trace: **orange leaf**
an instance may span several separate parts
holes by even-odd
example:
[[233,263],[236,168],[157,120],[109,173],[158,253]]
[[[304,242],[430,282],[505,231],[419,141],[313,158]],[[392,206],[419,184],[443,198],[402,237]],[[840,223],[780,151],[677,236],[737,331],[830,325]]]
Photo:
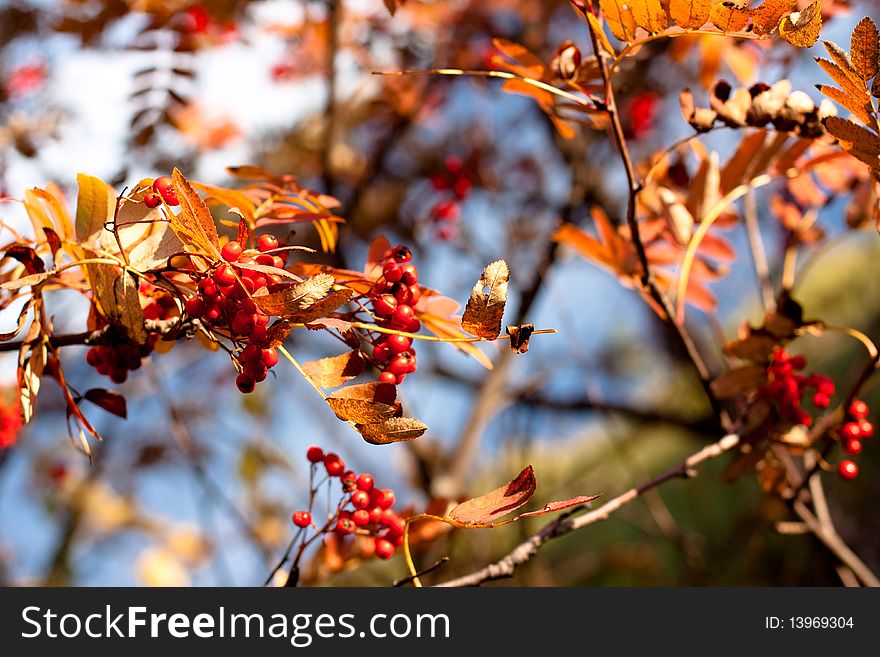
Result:
[[532,466],[528,466],[511,482],[488,493],[461,503],[452,509],[449,514],[450,518],[463,524],[479,524],[483,525],[492,523],[527,503],[534,494],[537,484]]

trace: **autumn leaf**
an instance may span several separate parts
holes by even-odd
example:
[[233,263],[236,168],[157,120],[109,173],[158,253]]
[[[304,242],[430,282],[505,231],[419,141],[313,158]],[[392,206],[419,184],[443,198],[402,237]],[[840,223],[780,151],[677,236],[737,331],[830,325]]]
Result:
[[728,399],[742,395],[755,390],[761,386],[766,380],[766,367],[759,365],[749,365],[730,370],[722,374],[711,382],[711,388],[716,397],[720,399]]
[[523,513],[518,516],[520,518],[539,516],[586,504],[598,498],[600,495],[588,495],[586,496],[579,496],[564,500],[546,503],[542,508],[537,510]]
[[83,241],[89,240],[104,229],[105,224],[113,219],[116,205],[115,191],[99,178],[82,173],[77,174],[78,191],[75,224],[76,236],[78,240]]
[[[423,295],[415,309],[424,329],[441,338],[452,339],[468,337],[461,329],[461,320],[455,315],[460,308],[460,304],[454,300],[444,296],[433,296],[427,297]],[[474,343],[457,341],[451,343],[455,348],[478,361],[487,369],[493,369],[492,361]]]
[[739,5],[733,2],[721,2],[712,6],[709,17],[711,22],[719,29],[725,32],[739,32],[745,27],[750,17],[749,7],[743,5]]
[[323,388],[335,388],[356,377],[364,370],[365,363],[360,353],[356,351],[351,351],[337,356],[324,358],[315,361],[307,362],[302,365],[303,369],[314,383]]
[[529,341],[531,336],[535,329],[534,324],[525,324],[518,326],[510,326],[506,327],[506,332],[510,337],[509,341],[511,350],[518,354],[522,354],[527,352],[529,348]]
[[532,466],[528,466],[514,479],[509,483],[490,492],[463,502],[452,509],[449,513],[450,518],[462,524],[487,524],[492,523],[527,503],[535,493],[537,484]]
[[502,259],[489,264],[484,270],[480,278],[473,288],[462,318],[462,328],[473,335],[486,339],[493,340],[497,338],[501,331],[501,323],[507,298],[507,291],[509,279],[509,270],[507,264]]
[[174,189],[179,200],[181,209],[178,214],[169,213],[170,225],[184,244],[195,252],[215,257],[219,256],[218,243],[218,238],[213,217],[205,202],[179,170],[175,168],[172,173],[172,181]]
[[277,292],[275,287],[262,293],[254,294],[253,299],[257,306],[266,314],[288,318],[308,309],[326,296],[335,283],[333,276],[326,274],[319,274],[296,284],[284,285]]
[[804,48],[812,47],[818,39],[822,27],[821,1],[817,0],[803,10],[784,17],[779,24],[779,32],[781,37],[793,45]]
[[546,67],[541,60],[522,45],[504,39],[496,38],[491,41],[494,47],[515,63],[512,64],[500,58],[494,57],[493,61],[498,65],[509,70],[514,73],[523,77],[539,80],[544,79],[546,72]]
[[379,445],[416,439],[424,434],[428,427],[423,423],[413,418],[403,418],[393,417],[383,422],[370,424],[358,424],[356,427],[367,443]]
[[344,387],[338,390],[331,396],[327,398],[327,402],[340,419],[354,422],[358,424],[374,424],[384,422],[395,415],[396,410],[392,405],[396,398],[396,387],[390,384],[377,382]]
[[123,419],[127,419],[127,406],[125,397],[118,392],[101,388],[95,388],[87,391],[83,394],[83,398],[98,406],[104,410]]
[[711,7],[711,0],[670,0],[669,7],[670,14],[674,22],[681,27],[687,29],[697,29],[703,26],[708,20]]
[[751,15],[754,31],[757,35],[765,35],[771,33],[777,28],[782,17],[797,8],[797,0],[765,0],[761,5],[751,11]]
[[825,121],[825,125],[829,132],[838,139],[842,148],[852,155],[868,165],[874,170],[880,170],[880,138],[869,130],[852,122],[836,117],[828,117]]
[[637,26],[632,12],[628,4],[619,0],[599,0],[599,4],[603,15],[613,35],[622,42],[632,42],[635,38],[635,34]]
[[854,66],[861,75],[862,79],[866,81],[874,77],[878,72],[880,65],[880,46],[877,27],[869,17],[865,17],[858,23],[851,36],[850,53]]
[[637,25],[652,34],[662,32],[667,26],[667,20],[666,13],[662,5],[660,0],[628,0],[628,4],[632,12],[633,17]]
[[113,265],[99,263],[88,266],[92,279],[92,285],[95,297],[104,315],[114,324],[122,328],[129,339],[138,344],[143,344],[146,340],[146,335],[144,314],[140,304],[137,284],[131,275],[120,268]]

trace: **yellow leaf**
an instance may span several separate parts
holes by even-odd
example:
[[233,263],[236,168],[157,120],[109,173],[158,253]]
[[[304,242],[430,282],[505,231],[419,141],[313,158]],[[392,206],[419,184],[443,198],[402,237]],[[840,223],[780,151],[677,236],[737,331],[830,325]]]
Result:
[[666,13],[661,5],[660,0],[629,0],[629,5],[636,23],[640,27],[653,34],[659,33],[666,29],[667,25],[667,20]]
[[801,11],[792,14],[783,18],[779,25],[779,32],[781,37],[793,45],[804,48],[813,46],[818,39],[822,27],[821,0],[817,0]]
[[742,30],[748,22],[750,15],[748,7],[730,2],[722,2],[713,6],[710,12],[710,20],[716,27],[725,32],[738,32]]
[[857,25],[852,34],[850,48],[850,52],[853,63],[864,80],[868,80],[874,77],[878,72],[880,65],[880,39],[878,35],[878,29],[870,18],[864,17]]
[[613,35],[620,40],[626,42],[632,42],[635,37],[635,33],[637,25],[634,17],[629,5],[619,0],[599,0],[600,8]]
[[702,27],[707,21],[709,17],[711,6],[710,0],[670,0],[669,10],[671,15],[676,24],[685,29],[696,29]]
[[113,219],[116,205],[115,191],[99,178],[85,174],[77,173],[78,191],[75,225],[77,239],[81,241],[91,240],[104,229],[105,224]]
[[171,214],[169,218],[171,227],[185,245],[196,252],[210,256],[215,258],[219,256],[217,232],[213,217],[205,202],[179,170],[175,168],[172,173],[172,180],[175,191],[179,199],[181,210],[177,215]]

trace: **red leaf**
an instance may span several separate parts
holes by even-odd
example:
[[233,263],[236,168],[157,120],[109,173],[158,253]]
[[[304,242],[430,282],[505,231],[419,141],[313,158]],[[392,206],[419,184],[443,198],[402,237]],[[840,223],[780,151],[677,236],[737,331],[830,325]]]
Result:
[[578,496],[565,500],[552,502],[545,504],[543,508],[537,510],[524,513],[519,516],[519,518],[536,516],[554,512],[573,507],[585,504],[598,498],[598,495],[590,496]]
[[83,398],[93,403],[108,412],[124,419],[127,419],[127,405],[125,397],[118,392],[105,389],[97,388],[88,390],[84,393]]
[[525,504],[530,500],[536,489],[537,484],[532,466],[528,466],[511,482],[501,487],[483,495],[463,502],[451,510],[449,514],[450,518],[464,524],[490,524]]

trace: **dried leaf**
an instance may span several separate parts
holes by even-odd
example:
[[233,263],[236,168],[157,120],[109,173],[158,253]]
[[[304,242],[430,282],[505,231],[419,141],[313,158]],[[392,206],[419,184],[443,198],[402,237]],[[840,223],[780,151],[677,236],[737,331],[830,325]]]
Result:
[[774,31],[778,26],[780,21],[784,15],[789,13],[797,8],[797,0],[765,0],[761,5],[751,11],[751,15],[754,32],[759,35],[765,35]]
[[511,350],[518,354],[522,354],[527,352],[529,348],[529,340],[535,328],[533,324],[526,324],[518,326],[510,326],[506,327],[506,332],[510,337],[509,341]]
[[766,368],[760,365],[749,365],[724,372],[711,382],[711,388],[716,397],[720,399],[729,399],[756,390],[766,381]]
[[105,224],[113,219],[116,206],[115,192],[112,188],[99,178],[85,174],[77,173],[78,190],[75,227],[77,239],[81,241],[91,240],[104,229]]
[[172,180],[173,186],[180,203],[181,210],[178,214],[168,213],[171,227],[185,245],[196,252],[215,257],[219,256],[217,232],[213,217],[205,202],[179,170],[175,168],[172,173]]
[[84,393],[83,398],[95,404],[106,411],[123,419],[127,419],[127,406],[125,397],[121,394],[115,391],[99,388],[95,388],[89,390]]
[[821,93],[851,112],[860,120],[869,125],[873,122],[871,104],[869,99],[865,102],[859,102],[859,99],[854,97],[835,87],[828,85],[818,85],[818,88]]
[[356,427],[366,442],[377,445],[412,440],[417,438],[424,434],[428,427],[417,419],[411,418],[400,418],[392,417],[384,422],[371,424],[358,424]]
[[777,341],[772,337],[761,335],[751,335],[749,337],[730,342],[724,347],[724,352],[730,356],[759,363],[769,361],[770,357],[777,345]]
[[371,383],[358,384],[345,387],[335,391],[332,397],[339,399],[353,399],[380,402],[389,405],[393,404],[396,399],[396,387],[391,384],[380,382],[369,382]]
[[253,295],[254,303],[266,314],[283,317],[288,319],[310,308],[327,295],[335,283],[333,276],[326,274],[319,274],[296,284],[280,286],[280,290],[275,291],[276,287],[261,293]]
[[669,7],[670,14],[674,22],[681,27],[687,29],[696,29],[702,27],[708,20],[711,8],[711,0],[670,0]]
[[709,19],[716,27],[725,32],[740,32],[746,25],[750,17],[750,11],[748,7],[743,5],[739,5],[733,2],[722,2],[714,5],[711,9]]
[[302,364],[303,369],[314,383],[323,388],[335,388],[356,377],[364,370],[365,363],[359,351],[351,351],[337,356],[324,358]]
[[845,93],[853,98],[856,105],[863,103],[868,100],[868,93],[860,79],[857,83],[848,72],[843,70],[840,66],[830,61],[823,58],[814,58],[819,65],[840,87]]
[[850,121],[834,117],[828,117],[825,121],[825,125],[829,132],[838,139],[842,148],[855,157],[864,162],[876,170],[880,168],[880,138],[872,132],[861,126]]
[[781,37],[793,45],[804,48],[812,47],[818,39],[822,27],[821,0],[817,0],[798,13],[796,12],[784,17],[779,24],[779,32]]
[[534,494],[537,484],[532,466],[528,466],[511,482],[501,487],[483,495],[463,502],[452,509],[449,513],[449,517],[463,524],[488,524],[495,521],[527,503]]
[[880,64],[880,39],[876,25],[869,17],[865,17],[858,23],[851,36],[850,53],[853,63],[863,80],[867,81],[877,75]]
[[589,496],[579,496],[564,500],[546,503],[541,509],[520,514],[520,518],[530,517],[542,515],[559,511],[569,508],[586,504],[598,498],[600,495],[593,495]]
[[493,340],[497,338],[501,331],[501,323],[506,302],[509,277],[509,270],[505,261],[499,260],[489,264],[484,270],[480,278],[474,286],[462,318],[462,328],[473,335],[486,339]]
[[337,416],[342,420],[354,422],[358,424],[370,424],[381,423],[395,416],[395,408],[384,403],[362,399],[340,398],[330,396],[326,401]]

